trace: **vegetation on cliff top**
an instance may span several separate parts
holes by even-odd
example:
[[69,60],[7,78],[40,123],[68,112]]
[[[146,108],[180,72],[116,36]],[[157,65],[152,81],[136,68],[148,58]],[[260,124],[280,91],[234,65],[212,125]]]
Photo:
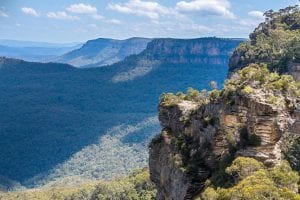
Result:
[[273,199],[279,200],[292,199],[300,199],[300,195],[297,194],[299,177],[298,173],[292,170],[288,163],[289,162],[284,161],[276,167],[268,169],[260,162],[252,158],[238,157],[232,163],[225,171],[225,174],[231,176],[232,185],[228,188],[224,188],[216,187],[209,181],[211,180],[206,181],[207,187],[203,193],[201,199],[204,200],[228,200],[232,199],[239,200],[250,200]]
[[282,9],[277,12],[270,10],[265,13],[266,20],[258,26],[250,36],[250,41],[244,42],[237,48],[232,57],[230,63],[230,70],[235,71],[244,67],[252,63],[263,63],[268,64],[269,69],[273,71],[284,72],[288,72],[288,64],[291,62],[300,62],[300,11],[298,6],[291,6],[286,8]]
[[294,108],[300,97],[300,83],[295,81],[291,75],[280,75],[276,72],[270,72],[266,65],[250,64],[249,66],[244,68],[233,75],[230,79],[226,80],[223,90],[217,90],[216,87],[212,87],[212,91],[208,92],[204,90],[200,92],[194,89],[189,88],[186,94],[180,92],[175,95],[171,93],[163,94],[161,98],[161,105],[166,106],[174,106],[183,101],[190,101],[201,104],[206,104],[210,102],[226,99],[228,103],[232,103],[235,95],[248,96],[261,102],[277,106],[284,106],[286,105],[290,108]]

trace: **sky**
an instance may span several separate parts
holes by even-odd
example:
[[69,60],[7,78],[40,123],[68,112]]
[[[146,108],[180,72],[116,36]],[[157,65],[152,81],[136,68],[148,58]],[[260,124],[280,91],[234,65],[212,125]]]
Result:
[[159,38],[163,37],[182,38],[189,38],[210,37],[212,36],[230,38],[247,38],[249,34],[259,23],[263,21],[263,13],[269,9],[277,10],[292,5],[299,4],[298,0],[0,0],[0,39],[10,39],[30,41],[51,42],[57,43],[84,42],[91,39],[100,38],[105,38],[124,39],[132,37],[136,37]]

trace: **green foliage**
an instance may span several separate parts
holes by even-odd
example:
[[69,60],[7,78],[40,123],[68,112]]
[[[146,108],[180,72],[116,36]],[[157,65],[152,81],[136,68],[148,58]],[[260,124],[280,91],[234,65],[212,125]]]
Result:
[[300,38],[300,12],[299,8],[296,6],[282,9],[277,12],[269,11],[265,13],[266,21],[260,24],[250,35],[250,41],[244,43],[240,45],[234,53],[233,58],[239,57],[237,60],[232,58],[230,65],[231,68],[241,68],[246,66],[251,63],[264,63],[268,64],[269,68],[274,71],[285,72],[287,71],[287,66],[289,62],[298,62],[300,58],[300,44],[299,46]]
[[275,72],[269,72],[269,71],[266,65],[250,64],[249,66],[244,68],[240,70],[234,75],[226,81],[224,88],[221,92],[222,96],[227,96],[238,93],[249,95],[255,95],[260,98],[265,94],[267,95],[266,102],[271,104],[280,105],[284,105],[286,97],[300,98],[300,86],[298,82],[294,81],[293,77],[289,75],[280,75]]
[[300,98],[300,83],[295,81],[292,76],[288,75],[280,75],[276,72],[269,72],[267,65],[251,64],[250,65],[240,70],[233,75],[230,79],[226,80],[224,87],[222,90],[215,89],[209,92],[208,93],[204,90],[200,92],[197,90],[189,88],[186,94],[180,92],[175,95],[171,93],[163,94],[161,98],[161,104],[165,106],[174,106],[184,100],[191,101],[202,104],[207,104],[207,103],[216,101],[221,98],[224,98],[233,103],[231,98],[238,94],[244,95],[248,95],[252,96],[257,99],[273,105],[284,106],[292,106],[293,102],[286,101],[286,99],[293,98]]
[[231,165],[225,170],[227,174],[231,175],[234,179],[235,183],[232,187],[226,188],[216,188],[212,185],[206,188],[206,189],[202,194],[202,199],[205,200],[260,200],[264,199],[283,200],[290,200],[299,199],[300,197],[297,193],[298,184],[299,178],[298,173],[293,171],[289,165],[288,162],[284,161],[276,167],[269,169],[265,167],[262,163],[256,160],[251,158],[247,158],[239,157],[234,160]]
[[292,168],[297,171],[300,171],[300,137],[296,134],[288,134],[284,139],[285,143],[282,146],[283,152],[285,157],[289,162],[290,163]]
[[175,106],[180,102],[180,98],[183,96],[180,92],[179,96],[177,96],[171,93],[163,93],[161,96],[161,104],[164,106],[170,107]]
[[237,180],[239,181],[242,180],[251,175],[255,172],[264,168],[263,164],[252,158],[242,157],[237,157],[232,163],[230,167],[226,168],[226,173],[233,177]]
[[179,103],[184,100],[186,101],[190,101],[199,103],[203,104],[208,102],[207,91],[205,90],[199,91],[190,87],[185,94],[183,92],[179,92],[175,95],[172,93],[163,93],[161,96],[161,105],[165,106],[170,107],[177,105]]
[[275,183],[277,187],[282,188],[286,188],[294,192],[296,192],[298,191],[298,187],[299,177],[297,172],[293,171],[292,170],[292,169],[287,161],[283,161],[281,164],[275,167],[270,171],[270,175],[272,179]]
[[93,190],[92,199],[95,200],[109,200],[113,199],[118,200],[148,200],[155,199],[156,191],[154,185],[150,182],[149,177],[148,171],[143,170],[145,171],[139,171],[126,178],[110,182],[107,184],[101,184],[97,185],[94,191]]
[[154,200],[156,196],[156,190],[154,184],[150,181],[148,169],[143,169],[136,171],[129,176],[124,178],[117,179],[109,182],[92,182],[81,186],[52,188],[48,189],[30,190],[22,192],[0,193],[0,200],[8,200],[21,199],[30,200],[34,199],[39,200],[83,200],[81,199],[90,200]]
[[241,91],[246,94],[251,94],[253,92],[253,88],[251,86],[247,86]]
[[217,100],[220,95],[220,91],[216,89],[212,90],[209,94],[209,97],[210,101],[214,101]]

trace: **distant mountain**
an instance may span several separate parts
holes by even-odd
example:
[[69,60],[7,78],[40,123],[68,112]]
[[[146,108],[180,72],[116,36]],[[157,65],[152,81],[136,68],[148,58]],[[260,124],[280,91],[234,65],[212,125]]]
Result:
[[[47,63],[47,64],[25,62],[17,59],[0,58],[0,147],[0,175],[18,186],[17,182],[30,187],[47,184],[52,181],[58,182],[65,177],[73,177],[74,179],[109,178],[116,175],[120,176],[136,167],[142,166],[147,160],[147,143],[154,135],[158,134],[159,124],[153,119],[157,114],[157,102],[161,93],[165,91],[176,92],[185,90],[189,87],[201,89],[208,88],[209,82],[214,79],[221,86],[227,74],[227,61],[234,49],[242,40],[232,39],[203,38],[190,40],[166,39],[159,39],[151,41],[145,50],[139,54],[130,56],[123,61],[107,67],[78,69],[66,64]],[[101,154],[102,158],[94,157]]]
[[99,38],[101,39],[91,40],[86,43],[79,49],[77,49],[57,58],[51,60],[56,62],[67,63],[77,67],[98,67],[113,64],[118,62],[122,60],[129,55],[138,54],[145,49],[148,43],[152,39],[140,38],[132,38],[125,40],[121,40],[107,39]]
[[4,56],[13,58],[22,59],[27,61],[46,62],[54,58],[67,52],[71,51],[75,48],[77,48],[76,46],[74,47],[9,47],[0,45],[0,56]]
[[2,56],[20,59],[28,61],[45,62],[46,62],[56,57],[64,54],[77,48],[81,48],[81,44],[78,43],[60,44],[45,43],[39,42],[18,41],[14,40],[0,40],[0,56]]
[[36,47],[53,48],[61,48],[72,47],[81,45],[83,44],[79,42],[67,43],[52,43],[44,42],[28,41],[14,40],[4,39],[0,39],[0,45],[11,47],[18,47],[16,48],[23,47]]

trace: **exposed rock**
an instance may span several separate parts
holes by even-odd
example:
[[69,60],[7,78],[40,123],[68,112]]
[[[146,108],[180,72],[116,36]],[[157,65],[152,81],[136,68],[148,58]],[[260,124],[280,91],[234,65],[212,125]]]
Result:
[[150,168],[151,178],[158,187],[158,199],[172,199],[176,200],[187,199],[191,199],[203,190],[205,181],[216,171],[225,165],[235,157],[240,156],[251,157],[263,162],[267,166],[274,166],[284,158],[283,145],[285,145],[285,136],[289,134],[295,135],[299,135],[299,112],[285,107],[280,108],[264,102],[256,98],[241,95],[237,95],[231,102],[224,98],[217,101],[202,105],[182,100],[178,105],[166,106],[160,103],[159,110],[159,119],[163,128],[161,135],[156,138],[150,145]]
[[142,55],[149,60],[163,60],[166,62],[176,64],[183,64],[188,63],[193,64],[213,64],[217,65],[222,64],[228,64],[228,58],[232,53],[238,44],[239,45],[243,40],[241,39],[230,39],[210,38],[188,39],[190,40],[180,39],[173,39],[156,39],[149,43]]

